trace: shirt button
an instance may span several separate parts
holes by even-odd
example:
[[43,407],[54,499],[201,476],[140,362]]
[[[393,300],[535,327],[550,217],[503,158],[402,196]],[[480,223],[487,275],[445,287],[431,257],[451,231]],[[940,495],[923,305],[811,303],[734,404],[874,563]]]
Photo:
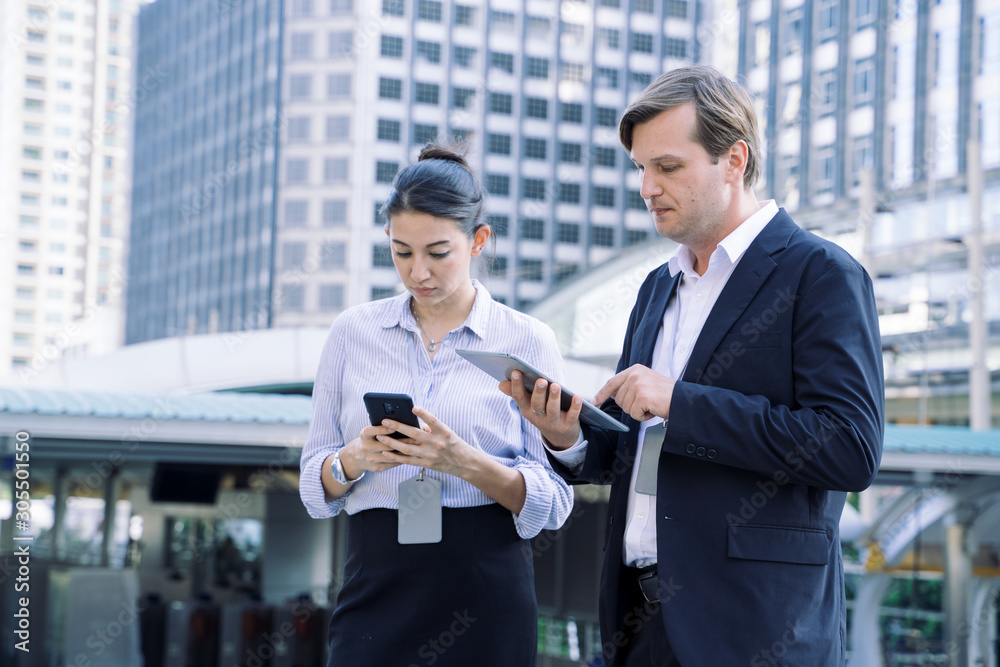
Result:
[[646,515],[644,515],[646,514],[641,512],[637,514],[638,519],[644,519]]
[[698,447],[696,451],[698,457],[699,456],[704,456],[707,450],[703,447]]
[[691,454],[695,453],[696,449],[696,445],[692,444],[694,443],[689,443],[685,448],[687,453]]
[[699,302],[703,302],[704,300],[704,296],[702,293],[698,293],[696,296],[696,300]]

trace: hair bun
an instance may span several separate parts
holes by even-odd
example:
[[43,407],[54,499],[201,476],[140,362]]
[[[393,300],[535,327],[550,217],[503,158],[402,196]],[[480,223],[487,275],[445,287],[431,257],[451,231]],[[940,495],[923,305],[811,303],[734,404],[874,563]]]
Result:
[[418,161],[430,160],[434,159],[452,162],[458,164],[467,170],[471,170],[463,154],[459,152],[459,149],[448,146],[444,146],[434,143],[428,143],[421,151],[418,157]]

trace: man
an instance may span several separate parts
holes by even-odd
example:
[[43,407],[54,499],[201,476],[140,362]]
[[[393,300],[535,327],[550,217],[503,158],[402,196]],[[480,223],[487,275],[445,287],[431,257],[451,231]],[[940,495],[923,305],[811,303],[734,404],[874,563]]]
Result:
[[838,526],[847,492],[865,490],[873,481],[881,458],[884,404],[880,338],[871,281],[861,266],[840,248],[801,229],[773,201],[758,203],[753,190],[760,164],[757,124],[749,93],[710,67],[689,67],[661,75],[626,110],[619,124],[620,140],[640,172],[642,193],[660,234],[681,244],[673,258],[646,277],[630,319],[617,372],[594,399],[631,429],[622,435],[579,424],[580,400],[560,412],[560,388],[540,380],[529,394],[519,373],[501,387],[545,437],[553,465],[569,482],[611,484],[600,606],[603,652],[609,667],[776,665],[811,667],[845,664],[845,600]]

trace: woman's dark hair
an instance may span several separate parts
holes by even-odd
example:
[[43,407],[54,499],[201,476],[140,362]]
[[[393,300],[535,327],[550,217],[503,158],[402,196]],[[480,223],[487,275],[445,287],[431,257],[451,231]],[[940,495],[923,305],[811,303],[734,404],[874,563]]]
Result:
[[460,152],[454,148],[431,143],[421,150],[417,162],[402,169],[395,177],[393,189],[380,211],[386,220],[386,226],[393,215],[406,212],[419,213],[454,220],[463,233],[472,238],[481,227],[486,226],[483,221],[484,199],[483,189]]

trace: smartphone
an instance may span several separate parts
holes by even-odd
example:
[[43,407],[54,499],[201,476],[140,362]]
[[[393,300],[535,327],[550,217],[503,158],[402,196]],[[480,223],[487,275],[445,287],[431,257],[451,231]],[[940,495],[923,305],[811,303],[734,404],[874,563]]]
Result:
[[[419,421],[412,411],[414,405],[411,397],[405,394],[383,393],[366,393],[363,397],[372,425],[381,425],[384,419],[389,419],[420,429]],[[404,439],[409,437],[397,431],[389,434],[389,438]]]

